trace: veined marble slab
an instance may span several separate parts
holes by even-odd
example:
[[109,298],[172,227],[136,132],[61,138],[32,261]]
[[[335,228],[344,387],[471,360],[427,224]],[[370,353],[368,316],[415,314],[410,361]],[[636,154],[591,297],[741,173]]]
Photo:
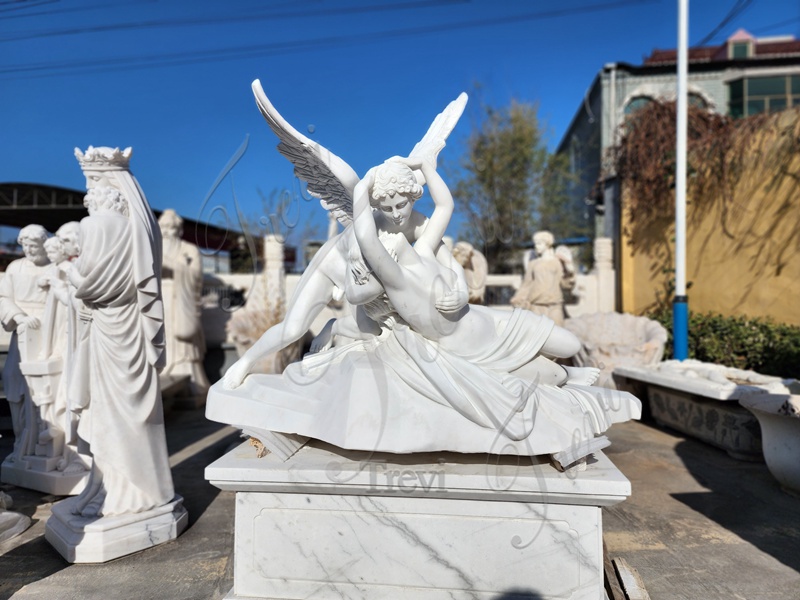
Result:
[[437,600],[447,598],[495,599],[505,593],[538,594],[543,598],[603,598],[601,507],[623,501],[630,493],[630,483],[601,452],[590,458],[586,471],[562,473],[539,459],[444,453],[397,455],[345,451],[313,440],[285,463],[271,454],[259,460],[246,442],[206,468],[206,478],[218,488],[237,491],[234,578],[234,587],[227,599],[324,598]]

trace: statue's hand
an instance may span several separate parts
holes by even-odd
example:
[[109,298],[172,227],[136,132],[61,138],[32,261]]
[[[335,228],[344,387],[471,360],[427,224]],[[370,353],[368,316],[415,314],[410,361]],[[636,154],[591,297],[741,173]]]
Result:
[[436,300],[435,305],[436,309],[443,313],[454,313],[462,309],[468,302],[469,296],[467,290],[456,289],[452,290]]
[[243,358],[241,358],[229,368],[223,377],[223,387],[227,389],[234,389],[240,386],[249,373],[252,366],[249,361],[248,361]]
[[397,156],[393,156],[384,162],[398,162],[403,164],[407,166],[413,170],[418,170],[423,168],[423,166],[427,166],[426,162],[422,156],[411,156],[407,157]]
[[37,317],[29,315],[25,315],[16,318],[17,324],[24,327],[35,330],[40,327],[40,321]]

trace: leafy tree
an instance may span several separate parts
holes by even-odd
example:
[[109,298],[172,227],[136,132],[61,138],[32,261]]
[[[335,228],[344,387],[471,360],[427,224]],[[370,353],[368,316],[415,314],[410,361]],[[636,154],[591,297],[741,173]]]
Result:
[[467,220],[463,235],[485,253],[492,272],[507,272],[513,269],[516,251],[531,246],[531,234],[537,229],[552,228],[557,236],[575,235],[566,187],[568,177],[564,159],[550,154],[547,149],[536,106],[512,100],[508,107],[497,109],[490,106],[483,106],[477,126],[467,141],[467,150],[461,162],[463,174],[453,186],[455,199]]

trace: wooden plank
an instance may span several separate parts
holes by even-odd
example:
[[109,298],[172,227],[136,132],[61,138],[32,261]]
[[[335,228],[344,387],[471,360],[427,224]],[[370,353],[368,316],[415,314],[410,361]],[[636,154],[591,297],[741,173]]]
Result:
[[612,562],[624,592],[626,600],[650,600],[650,597],[638,572],[632,567],[622,558],[614,558]]
[[605,541],[603,541],[603,561],[605,589],[608,599],[609,600],[626,600],[624,593],[619,583],[616,572],[610,559]]

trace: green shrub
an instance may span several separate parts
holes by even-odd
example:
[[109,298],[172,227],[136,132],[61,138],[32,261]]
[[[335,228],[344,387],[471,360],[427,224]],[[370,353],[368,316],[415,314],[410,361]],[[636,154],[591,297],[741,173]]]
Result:
[[[700,314],[689,312],[689,357],[706,362],[711,362],[737,368],[753,370],[763,374],[800,378],[800,327],[777,323],[769,319],[740,316],[732,317],[711,313]],[[645,315],[659,322],[668,330],[668,339],[664,358],[673,358],[672,307],[660,307]]]

